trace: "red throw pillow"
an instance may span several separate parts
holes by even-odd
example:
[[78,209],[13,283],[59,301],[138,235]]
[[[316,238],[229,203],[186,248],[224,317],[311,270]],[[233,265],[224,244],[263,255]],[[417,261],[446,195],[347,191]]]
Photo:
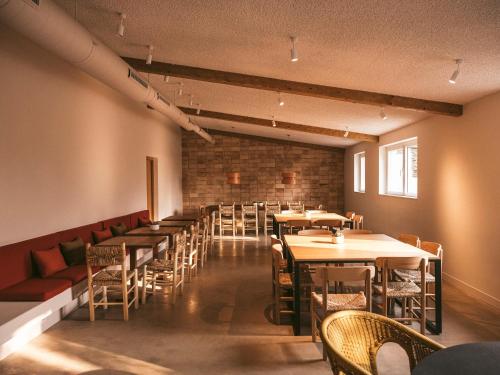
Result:
[[41,277],[46,278],[54,274],[67,268],[68,267],[65,261],[61,252],[58,247],[56,247],[46,250],[37,250],[32,252],[35,262],[36,263]]
[[147,218],[143,218],[139,217],[138,222],[139,222],[139,226],[141,227],[150,226],[148,225],[152,224],[152,222],[151,220]]
[[113,236],[110,229],[108,227],[107,229],[100,231],[93,231],[92,234],[94,241],[96,244],[104,241],[112,237],[114,237]]

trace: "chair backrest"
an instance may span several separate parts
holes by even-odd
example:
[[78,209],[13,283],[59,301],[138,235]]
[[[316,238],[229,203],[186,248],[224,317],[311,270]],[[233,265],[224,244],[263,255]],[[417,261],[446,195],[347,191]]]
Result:
[[332,234],[329,230],[323,229],[308,229],[306,230],[302,230],[298,232],[298,235],[301,236],[306,236],[325,235],[332,235]]
[[345,217],[351,220],[354,218],[355,214],[355,212],[351,211],[347,211],[345,215]]
[[190,225],[189,230],[190,235],[189,248],[190,251],[196,251],[198,247],[198,238],[200,223],[198,222],[195,224]]
[[425,241],[421,241],[420,244],[420,248],[425,251],[429,252],[440,258],[442,258],[443,253],[443,249],[441,244],[435,242]]
[[312,221],[312,225],[322,226],[333,227],[339,227],[343,224],[342,223],[340,220],[322,219],[313,219]]
[[281,213],[281,207],[280,202],[273,203],[269,202],[265,202],[264,207],[266,217],[274,214],[278,214]]
[[304,203],[299,201],[297,202],[287,202],[288,208],[290,210],[295,210],[303,212],[304,210]]
[[252,203],[254,204],[244,204],[241,206],[242,210],[242,216],[249,215],[255,216],[257,213],[258,212],[257,203]]
[[281,211],[281,213],[286,215],[289,214],[303,214],[303,212],[299,210],[285,210]]
[[427,263],[427,259],[419,257],[380,257],[375,259],[375,263],[378,268],[389,270],[397,269],[414,270],[420,270],[423,263],[424,267],[424,271]]
[[347,230],[343,233],[348,234],[372,234],[373,232],[372,230],[362,229],[350,229],[352,230]]
[[96,267],[121,266],[122,273],[126,273],[126,248],[124,243],[118,246],[91,246],[90,243],[87,243],[86,248],[86,259],[87,271],[89,280],[93,279],[92,278],[93,272],[92,267]]
[[364,219],[363,215],[361,215],[355,214],[352,219],[352,220],[354,224],[354,229],[362,229],[363,225],[363,221]]
[[219,207],[219,211],[220,215],[225,216],[234,216],[235,206],[234,202],[232,205],[228,205],[220,204]]
[[273,234],[273,235],[269,236],[271,237],[271,245],[277,244],[282,245],[282,241],[281,240],[277,238],[277,236]]
[[321,336],[330,361],[331,368],[335,374],[341,373],[350,374],[360,374],[364,375],[377,374],[377,352],[384,343],[391,342],[399,344],[407,353],[412,370],[422,359],[434,352],[445,347],[433,341],[400,323],[381,315],[365,311],[357,311],[349,310],[332,314],[324,319],[321,329]]
[[280,270],[280,264],[283,259],[284,259],[283,254],[283,250],[281,244],[274,244],[271,249],[272,249],[273,268],[275,269],[275,277],[277,278],[279,274]]
[[413,234],[409,234],[403,233],[399,235],[398,240],[405,243],[409,244],[416,247],[420,247],[420,240],[418,236]]

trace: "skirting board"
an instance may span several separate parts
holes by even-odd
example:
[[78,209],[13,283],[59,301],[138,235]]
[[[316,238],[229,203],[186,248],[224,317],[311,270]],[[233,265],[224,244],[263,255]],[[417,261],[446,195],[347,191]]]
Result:
[[448,274],[448,273],[443,272],[443,280],[454,286],[473,298],[479,299],[481,301],[495,308],[500,309],[500,300],[480,290],[457,278]]

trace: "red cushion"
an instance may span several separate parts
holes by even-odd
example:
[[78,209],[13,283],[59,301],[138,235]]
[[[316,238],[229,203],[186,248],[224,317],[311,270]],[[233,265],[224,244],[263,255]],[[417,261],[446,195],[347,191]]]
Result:
[[108,228],[113,225],[118,225],[116,224],[124,223],[127,227],[131,227],[131,219],[130,215],[126,215],[124,216],[116,217],[111,219],[103,220],[102,222],[103,228]]
[[63,270],[67,268],[67,266],[60,250],[58,247],[56,247],[46,250],[36,250],[32,252],[33,256],[41,277],[45,278],[55,273]]
[[96,244],[104,241],[112,237],[112,234],[110,229],[109,228],[99,231],[93,231],[92,234],[94,241]]
[[144,227],[149,225],[153,223],[152,222],[149,218],[144,218],[140,217],[139,216],[138,221],[140,227]]
[[145,210],[141,211],[130,214],[131,229],[134,229],[138,227],[139,223],[138,224],[138,219],[139,217],[144,218],[149,218],[149,212],[148,210]]
[[[66,279],[71,281],[73,285],[74,285],[87,278],[87,265],[76,265],[67,268],[50,276],[50,278],[59,279]],[[98,267],[92,267],[93,273],[99,272],[100,268]]]
[[72,286],[70,280],[62,279],[54,279],[48,278],[46,279],[32,278],[5,289],[0,290],[0,301],[44,301],[49,299],[64,291]]

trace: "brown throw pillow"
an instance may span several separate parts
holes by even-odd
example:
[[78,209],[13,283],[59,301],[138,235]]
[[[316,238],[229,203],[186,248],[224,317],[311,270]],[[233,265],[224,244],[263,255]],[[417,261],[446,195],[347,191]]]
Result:
[[119,223],[119,224],[112,226],[110,226],[110,229],[114,237],[115,236],[120,236],[125,234],[128,230],[127,226],[123,223]]
[[63,256],[68,266],[81,265],[86,263],[85,258],[85,245],[83,241],[79,236],[72,241],[60,243],[60,248]]

